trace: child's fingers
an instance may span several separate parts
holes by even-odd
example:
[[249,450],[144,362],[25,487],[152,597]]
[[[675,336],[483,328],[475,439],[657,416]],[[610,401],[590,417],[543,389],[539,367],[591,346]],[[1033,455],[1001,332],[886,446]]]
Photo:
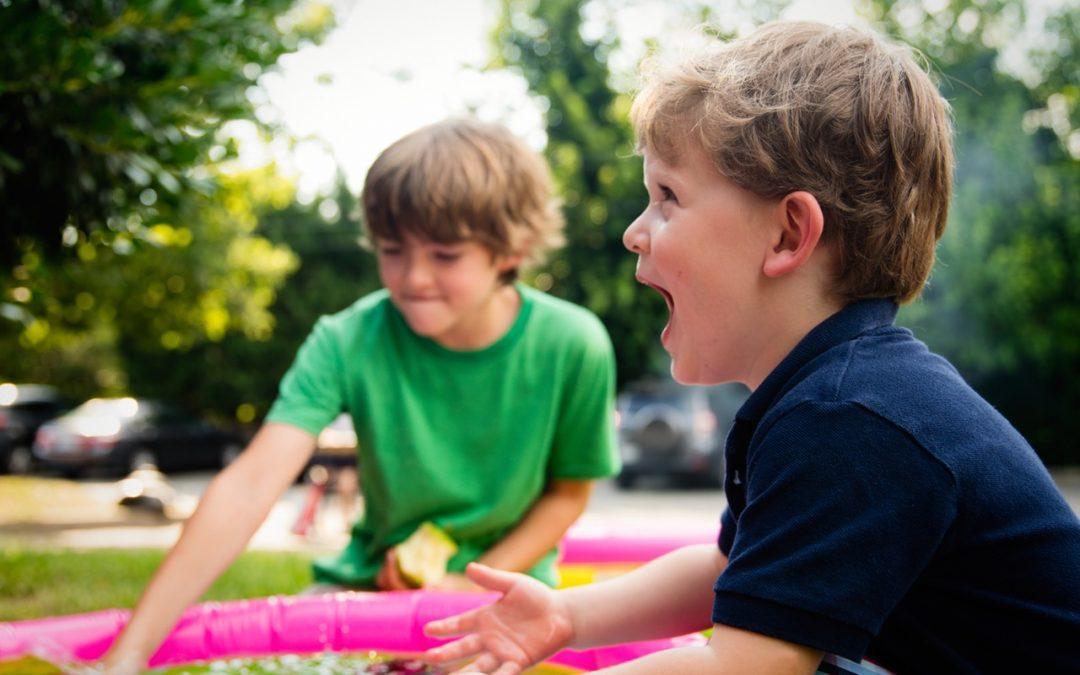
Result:
[[475,629],[477,614],[487,607],[481,607],[453,616],[427,623],[423,629],[425,634],[432,637],[449,637],[466,633]]
[[491,674],[493,675],[519,675],[522,671],[521,667],[517,664],[511,663],[505,663]]
[[386,553],[383,569],[385,570],[385,579],[387,583],[387,590],[409,590],[412,588],[404,579],[400,573],[397,561],[395,549],[391,548]]
[[489,673],[495,669],[499,664],[499,660],[489,652],[484,652],[478,658],[463,669],[472,672]]
[[423,656],[424,660],[436,663],[440,663],[457,660],[474,656],[482,650],[483,645],[480,637],[475,634],[471,634],[461,639],[426,651]]
[[377,573],[375,580],[375,585],[377,589],[385,591],[387,590],[391,590],[390,586],[390,582],[387,576],[387,569],[385,563]]
[[473,562],[466,567],[466,576],[475,583],[487,589],[503,593],[507,593],[517,580],[518,575],[488,567],[482,564]]

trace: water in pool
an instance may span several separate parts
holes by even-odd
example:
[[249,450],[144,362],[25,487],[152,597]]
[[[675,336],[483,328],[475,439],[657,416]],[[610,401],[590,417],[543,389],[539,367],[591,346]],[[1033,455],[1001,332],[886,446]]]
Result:
[[[148,671],[154,675],[202,675],[207,674],[232,675],[441,675],[449,671],[430,666],[420,661],[406,657],[387,656],[376,652],[358,653],[328,653],[313,655],[281,655],[258,658],[221,659]],[[32,657],[0,662],[0,675],[61,675],[64,671],[54,664]],[[542,664],[527,671],[525,675],[569,675],[581,671],[551,664]]]

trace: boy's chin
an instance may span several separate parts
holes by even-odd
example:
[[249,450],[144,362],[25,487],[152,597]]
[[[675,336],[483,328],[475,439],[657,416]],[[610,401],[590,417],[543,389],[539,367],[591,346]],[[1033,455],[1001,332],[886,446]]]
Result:
[[680,368],[680,363],[673,359],[670,368],[670,373],[673,379],[678,383],[684,385],[693,385],[706,384],[699,380],[696,373],[688,372],[684,368]]
[[670,373],[673,379],[679,384],[689,386],[706,386],[720,384],[730,381],[730,379],[724,378],[716,374],[711,374],[694,367],[692,364],[684,364],[673,357],[671,362]]

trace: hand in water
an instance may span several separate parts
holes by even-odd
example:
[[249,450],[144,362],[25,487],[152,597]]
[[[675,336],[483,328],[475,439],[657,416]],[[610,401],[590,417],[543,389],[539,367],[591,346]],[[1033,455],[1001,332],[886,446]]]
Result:
[[569,611],[557,593],[538,581],[526,575],[495,570],[472,562],[466,572],[469,579],[484,588],[502,593],[503,597],[494,603],[459,615],[427,624],[424,632],[433,637],[464,636],[459,640],[430,650],[423,655],[427,661],[441,663],[466,658],[476,658],[463,672],[493,673],[497,675],[516,675],[526,668],[542,661],[570,642],[573,632]]

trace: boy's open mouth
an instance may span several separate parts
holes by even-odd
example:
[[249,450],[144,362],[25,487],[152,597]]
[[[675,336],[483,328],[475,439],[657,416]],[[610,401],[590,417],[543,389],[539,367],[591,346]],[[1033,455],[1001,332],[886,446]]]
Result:
[[669,315],[673,313],[674,305],[674,300],[670,293],[663,288],[653,283],[638,277],[639,282],[651,288],[661,294],[664,299],[668,309]]

